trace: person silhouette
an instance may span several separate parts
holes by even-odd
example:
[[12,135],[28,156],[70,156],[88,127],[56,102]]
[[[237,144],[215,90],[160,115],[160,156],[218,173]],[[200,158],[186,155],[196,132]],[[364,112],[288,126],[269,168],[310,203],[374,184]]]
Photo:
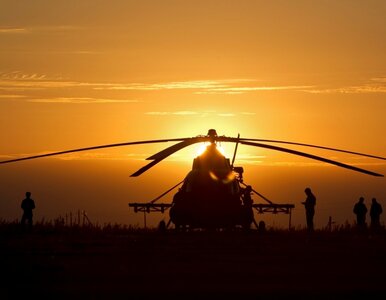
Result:
[[313,220],[315,212],[315,210],[314,208],[316,204],[316,198],[309,187],[308,186],[305,190],[305,194],[307,195],[305,202],[300,202],[305,206],[306,216],[307,227],[308,231],[313,231],[314,229],[314,225]]
[[380,216],[382,212],[382,206],[377,202],[376,198],[372,198],[372,202],[370,210],[371,224],[372,225],[370,225],[373,230],[378,230],[380,227]]
[[251,196],[252,192],[252,187],[248,184],[245,189],[244,189],[242,193],[243,213],[243,226],[245,229],[249,229],[252,222],[254,223],[257,228],[258,226],[254,218],[253,207],[252,208],[253,202],[253,200]]
[[21,207],[23,210],[23,214],[21,219],[21,223],[24,228],[26,221],[28,225],[30,229],[31,228],[33,224],[33,214],[32,212],[34,208],[35,210],[35,203],[33,199],[31,199],[31,192],[26,192],[26,198],[22,201],[21,206]]
[[354,206],[353,210],[354,214],[356,214],[358,228],[365,228],[366,226],[366,220],[367,208],[365,204],[364,203],[364,197],[360,197],[359,200]]
[[158,227],[158,231],[162,233],[166,232],[167,227],[165,221],[163,220],[162,219],[159,223]]

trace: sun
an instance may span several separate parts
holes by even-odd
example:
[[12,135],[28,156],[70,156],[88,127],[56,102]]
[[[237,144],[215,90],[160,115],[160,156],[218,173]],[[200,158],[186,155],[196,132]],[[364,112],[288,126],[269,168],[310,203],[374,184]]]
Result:
[[[210,145],[209,141],[204,143],[200,144],[196,151],[195,155],[196,157],[201,155],[202,154],[206,151],[208,145]],[[219,152],[223,155],[225,156],[225,151],[223,147],[221,145],[217,144],[216,147]]]

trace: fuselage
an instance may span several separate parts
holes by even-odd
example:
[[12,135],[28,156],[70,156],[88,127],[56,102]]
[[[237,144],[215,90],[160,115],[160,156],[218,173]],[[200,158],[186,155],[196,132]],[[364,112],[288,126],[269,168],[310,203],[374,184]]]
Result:
[[216,144],[213,143],[206,147],[206,151],[194,159],[192,169],[185,178],[183,185],[174,197],[173,201],[174,205],[171,209],[170,214],[171,219],[175,225],[186,225],[194,227],[224,227],[233,226],[241,223],[242,205],[240,198],[240,186],[228,159],[217,149]]

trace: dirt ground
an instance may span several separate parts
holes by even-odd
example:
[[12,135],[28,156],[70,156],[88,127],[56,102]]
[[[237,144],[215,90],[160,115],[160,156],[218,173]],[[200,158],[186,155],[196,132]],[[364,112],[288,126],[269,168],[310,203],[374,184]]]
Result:
[[19,299],[26,296],[36,299],[147,299],[162,298],[197,299],[238,298],[246,296],[256,299],[279,299],[291,297],[299,299],[317,299],[351,297],[377,298],[386,292],[386,233],[374,235],[351,232],[315,232],[311,234],[302,231],[232,232],[164,232],[150,231],[88,232],[78,229],[64,231],[36,231],[29,233],[2,231],[0,241],[1,280],[0,299]]

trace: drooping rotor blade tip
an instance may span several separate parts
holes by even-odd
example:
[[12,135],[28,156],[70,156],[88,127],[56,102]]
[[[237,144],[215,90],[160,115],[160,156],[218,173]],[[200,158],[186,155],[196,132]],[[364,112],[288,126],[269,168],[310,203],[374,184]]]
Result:
[[296,155],[301,156],[331,164],[344,168],[370,175],[378,177],[384,177],[384,175],[377,173],[364,169],[342,163],[332,160],[328,159],[318,156],[286,148],[270,145],[260,143],[244,141],[240,141],[241,144],[258,147],[284,152]]
[[375,159],[386,160],[386,157],[385,157],[369,154],[358,152],[343,149],[339,149],[330,147],[323,146],[312,144],[301,143],[288,141],[279,140],[263,139],[262,139],[241,138],[240,140],[245,141],[254,141],[259,142],[276,143],[285,144],[299,146],[309,147],[316,148],[333,151],[351,154],[367,157],[373,158]]

